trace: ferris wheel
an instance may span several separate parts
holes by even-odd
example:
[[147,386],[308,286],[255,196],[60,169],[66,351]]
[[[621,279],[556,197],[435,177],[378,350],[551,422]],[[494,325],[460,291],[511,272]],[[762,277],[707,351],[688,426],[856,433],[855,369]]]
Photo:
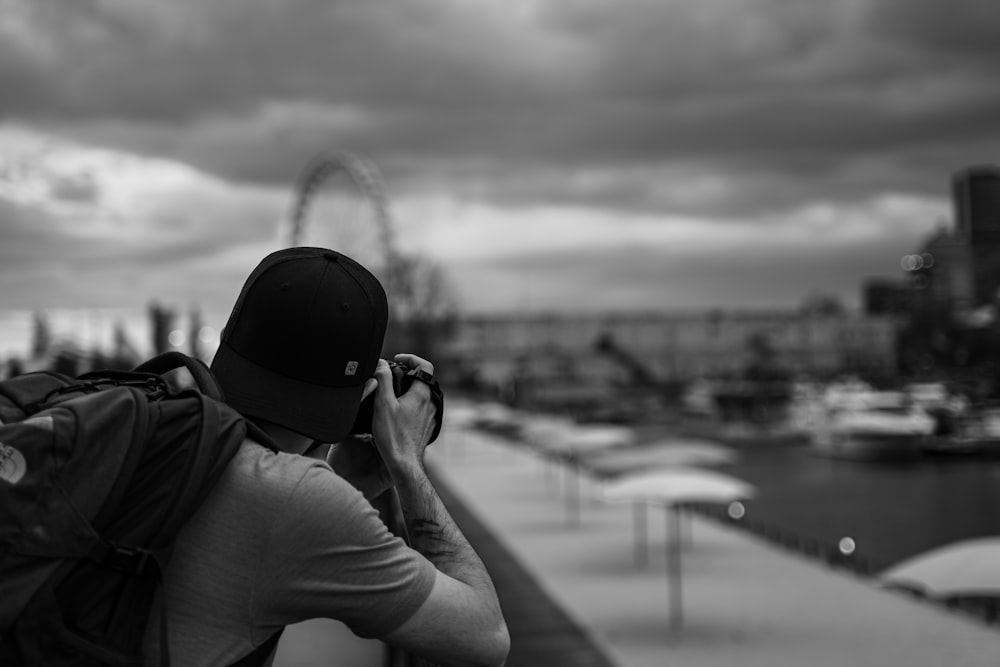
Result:
[[390,308],[396,285],[396,267],[399,260],[382,177],[376,166],[368,160],[347,151],[336,150],[320,154],[307,165],[296,182],[290,215],[281,227],[282,243],[286,246],[313,246],[329,248],[353,258],[374,273],[382,282],[390,296]]

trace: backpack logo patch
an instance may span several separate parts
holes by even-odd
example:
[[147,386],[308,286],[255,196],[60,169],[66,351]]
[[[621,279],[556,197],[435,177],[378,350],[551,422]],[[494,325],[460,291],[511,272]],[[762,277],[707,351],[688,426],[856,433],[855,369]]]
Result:
[[15,485],[23,478],[27,470],[26,460],[20,451],[10,446],[0,442],[0,480]]
[[356,374],[360,362],[354,361],[348,361],[344,371],[345,375],[352,376]]

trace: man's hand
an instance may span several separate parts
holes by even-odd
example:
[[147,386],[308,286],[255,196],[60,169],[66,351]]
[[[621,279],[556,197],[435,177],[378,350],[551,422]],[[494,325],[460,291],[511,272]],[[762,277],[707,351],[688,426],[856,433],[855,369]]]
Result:
[[[379,361],[374,374],[378,384],[375,392],[373,434],[376,445],[393,479],[398,481],[399,476],[412,475],[417,469],[422,471],[424,451],[433,432],[437,413],[431,398],[430,388],[421,382],[414,382],[402,396],[396,397],[393,390],[392,370],[384,359]],[[407,369],[417,369],[433,375],[433,364],[415,355],[399,354],[393,360]]]
[[337,474],[361,492],[367,500],[372,501],[393,486],[392,478],[384,464],[380,455],[371,438],[350,435],[343,441],[330,445],[324,454],[325,460]]

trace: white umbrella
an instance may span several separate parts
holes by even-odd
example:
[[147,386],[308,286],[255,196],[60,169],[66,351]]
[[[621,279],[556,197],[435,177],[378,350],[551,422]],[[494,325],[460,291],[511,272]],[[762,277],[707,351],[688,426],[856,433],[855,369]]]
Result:
[[966,595],[1000,595],[1000,537],[988,537],[961,541],[933,549],[905,560],[883,572],[877,579],[883,585],[915,589],[933,597],[942,597]]
[[755,493],[753,485],[732,476],[708,470],[678,467],[672,467],[626,476],[605,484],[602,493],[604,499],[609,502],[640,502],[670,506],[681,503],[702,502],[724,503],[752,497]]
[[605,484],[602,493],[607,502],[631,502],[636,509],[650,503],[667,507],[667,572],[670,594],[670,626],[673,631],[679,630],[682,624],[683,609],[681,584],[680,519],[677,509],[677,504],[695,502],[727,503],[753,497],[757,491],[752,485],[734,477],[713,471],[685,468],[666,468],[630,476]]
[[487,426],[510,426],[518,423],[518,417],[516,411],[500,403],[494,402],[479,403],[475,408],[476,413],[473,422]]
[[601,451],[588,458],[586,465],[593,473],[603,476],[613,476],[666,467],[687,466],[685,467],[722,465],[734,462],[737,457],[736,451],[729,447],[706,441],[694,440],[672,440],[650,443],[624,448],[619,448]]
[[539,441],[539,446],[548,454],[564,458],[575,458],[587,453],[634,444],[636,436],[632,428],[615,425],[585,424],[568,424],[559,426],[550,431],[548,440]]
[[563,438],[568,433],[572,432],[574,426],[572,421],[566,418],[552,415],[530,415],[523,420],[521,431],[521,436],[529,446],[539,451],[543,451],[549,442]]
[[568,418],[556,415],[542,414],[529,414],[524,419],[521,429],[521,438],[531,451],[540,456],[546,476],[547,483],[551,482],[551,473],[555,463],[554,459],[546,451],[545,447],[550,441],[561,438],[573,428],[573,422]]
[[614,425],[586,424],[571,427],[549,442],[545,448],[548,454],[569,463],[564,468],[564,480],[566,475],[565,498],[567,517],[572,525],[579,523],[580,505],[580,480],[581,472],[578,468],[582,457],[587,454],[627,446],[635,441],[635,432],[631,428]]

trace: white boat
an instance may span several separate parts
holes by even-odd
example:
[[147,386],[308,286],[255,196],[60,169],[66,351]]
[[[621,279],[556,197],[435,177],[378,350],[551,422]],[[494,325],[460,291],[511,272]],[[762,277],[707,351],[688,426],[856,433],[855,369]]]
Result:
[[906,392],[876,390],[862,383],[832,385],[823,395],[811,434],[811,451],[818,455],[839,458],[870,461],[899,461],[916,459],[922,454],[924,443],[934,433],[935,421],[930,414],[910,400]]

